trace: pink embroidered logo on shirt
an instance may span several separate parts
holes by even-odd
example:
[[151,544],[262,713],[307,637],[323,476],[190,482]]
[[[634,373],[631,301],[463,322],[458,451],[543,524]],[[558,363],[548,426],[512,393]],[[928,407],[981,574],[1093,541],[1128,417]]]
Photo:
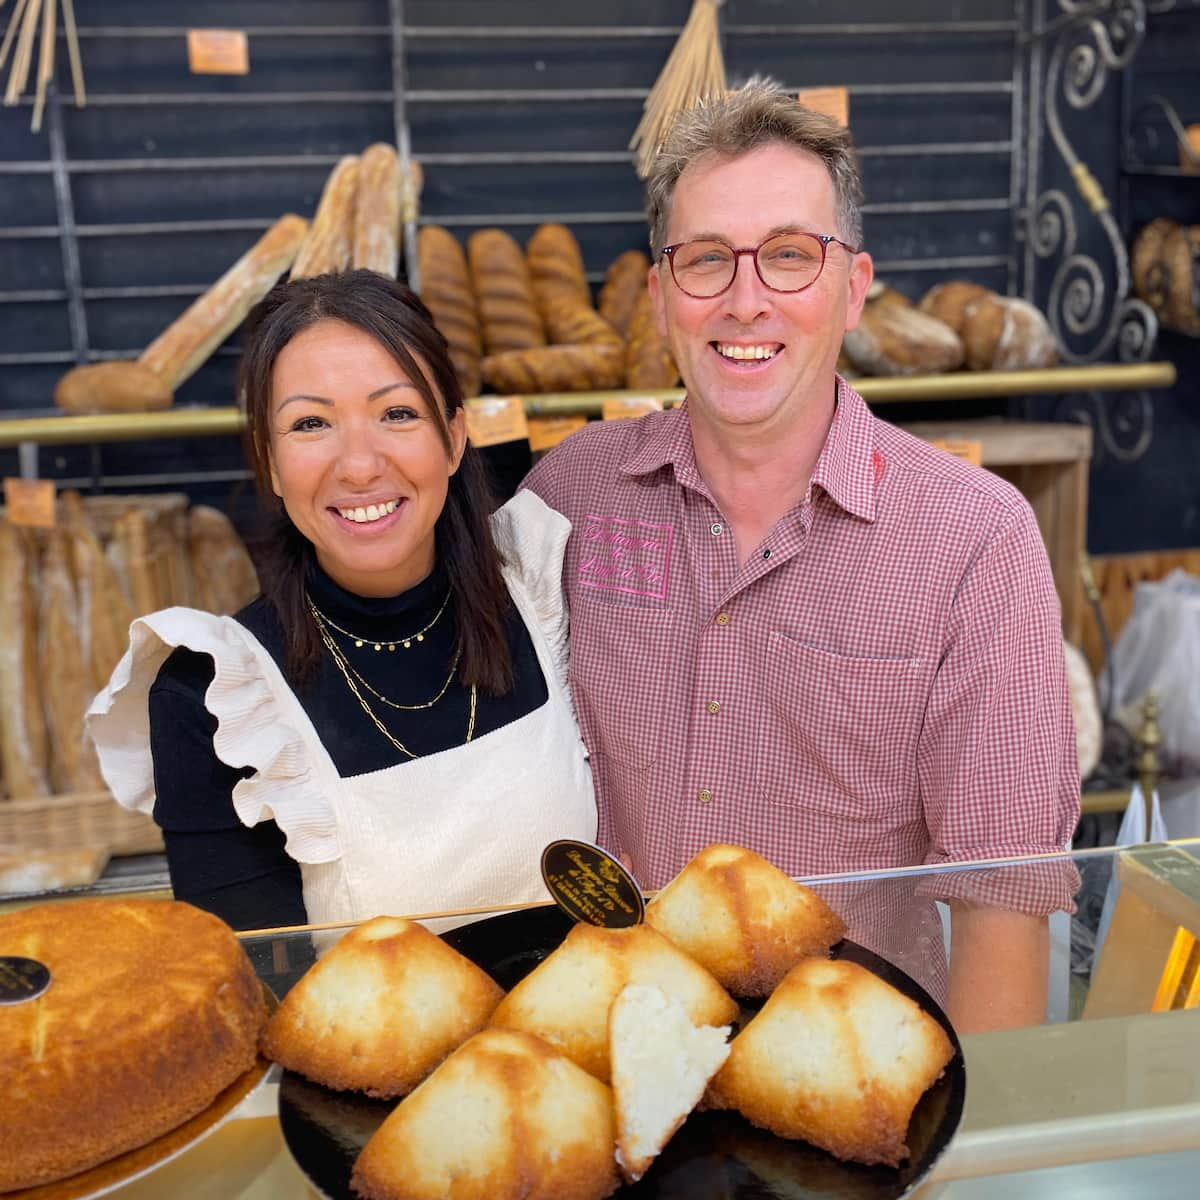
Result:
[[882,453],[878,450],[873,450],[872,455],[872,465],[875,483],[878,484],[882,479],[886,470],[886,460]]
[[577,582],[583,586],[658,598],[666,598],[673,530],[670,524],[660,524],[588,514],[581,533],[584,544],[577,570]]

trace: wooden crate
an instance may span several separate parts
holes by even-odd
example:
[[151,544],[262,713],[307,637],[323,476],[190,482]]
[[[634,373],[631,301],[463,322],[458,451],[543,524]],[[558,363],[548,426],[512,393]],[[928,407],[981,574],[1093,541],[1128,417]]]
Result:
[[1083,637],[1085,600],[1080,573],[1081,558],[1086,548],[1086,527],[1089,466],[1092,452],[1092,431],[1088,426],[1066,423],[1040,423],[990,420],[948,422],[918,422],[903,427],[926,440],[966,440],[980,443],[983,465],[1014,484],[1030,502],[1045,542],[1062,608],[1063,630],[1067,640],[1078,646]]

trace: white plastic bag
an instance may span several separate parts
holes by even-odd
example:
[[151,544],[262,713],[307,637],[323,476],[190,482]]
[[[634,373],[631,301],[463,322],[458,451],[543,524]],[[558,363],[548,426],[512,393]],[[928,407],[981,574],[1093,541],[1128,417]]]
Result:
[[[1175,776],[1200,775],[1200,579],[1178,569],[1160,581],[1137,584],[1133,612],[1119,634],[1111,655],[1112,715],[1136,736],[1143,720],[1142,701],[1147,691],[1153,690],[1158,698],[1162,764]],[[1110,671],[1101,672],[1102,695],[1106,695],[1110,682]]]

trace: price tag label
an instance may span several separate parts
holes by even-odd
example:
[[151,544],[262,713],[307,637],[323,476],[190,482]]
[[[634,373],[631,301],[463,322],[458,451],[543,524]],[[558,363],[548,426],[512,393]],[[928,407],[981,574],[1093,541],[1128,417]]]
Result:
[[530,445],[533,452],[543,451],[555,447],[568,436],[587,424],[586,416],[579,414],[574,415],[529,417],[527,422]]
[[480,448],[529,438],[529,427],[522,399],[518,396],[487,396],[468,399],[465,403],[466,419],[469,438],[473,445]]
[[640,924],[646,915],[644,898],[634,878],[620,862],[594,844],[570,839],[561,839],[549,844],[542,853],[541,868],[544,881],[557,905],[575,921],[610,928],[622,928]]
[[51,480],[9,477],[4,479],[4,494],[8,520],[13,525],[33,526],[47,528],[53,527],[56,523],[55,504],[55,482]]
[[0,956],[0,1005],[18,1004],[35,999],[46,991],[51,981],[50,970],[38,960],[20,956]]
[[187,32],[188,59],[190,71],[195,74],[244,75],[249,73],[248,39],[245,31],[217,29],[192,29]]
[[654,396],[630,395],[608,397],[602,404],[602,416],[603,420],[634,418],[640,417],[652,412],[662,411],[663,407],[661,400]]
[[933,439],[930,444],[947,452],[954,456],[977,466],[982,466],[982,443],[976,440],[954,439]]
[[849,100],[848,89],[843,86],[802,89],[797,96],[798,101],[802,106],[830,117],[843,127],[848,126],[849,112]]

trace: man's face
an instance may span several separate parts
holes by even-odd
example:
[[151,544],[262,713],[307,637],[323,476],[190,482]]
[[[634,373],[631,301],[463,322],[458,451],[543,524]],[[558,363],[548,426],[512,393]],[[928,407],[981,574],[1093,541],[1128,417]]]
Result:
[[[671,348],[687,390],[692,417],[721,430],[767,430],[781,433],[792,427],[813,399],[825,402],[832,394],[834,368],[844,331],[856,327],[873,273],[868,254],[851,255],[840,245],[830,243],[821,277],[803,292],[774,293],[761,282],[749,256],[741,256],[734,283],[724,294],[710,299],[694,299],[678,289],[663,255],[651,270],[649,282],[660,329]],[[703,158],[683,171],[674,193],[666,244],[717,238],[738,249],[756,246],[777,231],[790,230],[839,235],[833,184],[823,163],[815,154],[784,144],[770,144],[733,159]],[[751,350],[768,358],[733,357]]]

